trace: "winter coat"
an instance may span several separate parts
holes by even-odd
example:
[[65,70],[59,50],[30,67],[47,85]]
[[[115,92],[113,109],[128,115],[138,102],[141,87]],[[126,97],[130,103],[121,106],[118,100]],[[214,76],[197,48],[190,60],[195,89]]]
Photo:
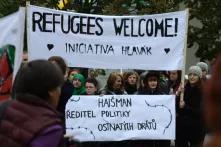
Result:
[[[173,82],[175,81],[170,81],[170,79],[167,83],[167,89],[168,93],[173,94],[175,94],[178,89],[180,85],[180,82],[179,81]],[[172,93],[170,93],[171,91],[170,90],[172,89]]]
[[128,94],[135,94],[136,93],[138,89],[136,85],[131,85],[127,84],[126,86],[125,84],[125,90],[127,93]]
[[8,105],[5,109],[1,111],[0,130],[0,147],[25,147],[29,146],[34,147],[39,146],[44,147],[48,146],[55,147],[61,147],[63,140],[63,132],[62,123],[58,116],[57,111],[49,104],[45,101],[35,96],[27,94],[20,94],[15,98],[18,100],[11,100]]
[[143,95],[162,95],[166,94],[164,91],[159,88],[157,88],[154,90],[149,89],[145,89],[143,88],[142,90],[138,91],[138,94]]
[[[185,104],[184,108],[179,108],[178,106],[177,113],[177,127],[176,131],[177,135],[177,140],[179,140],[179,138],[186,138],[186,140],[194,144],[201,142],[204,136],[204,125],[202,113],[202,98],[201,89],[198,87],[197,86],[191,87],[189,83],[187,83],[185,87],[184,94],[184,98]],[[179,98],[177,102],[178,104],[179,102]]]

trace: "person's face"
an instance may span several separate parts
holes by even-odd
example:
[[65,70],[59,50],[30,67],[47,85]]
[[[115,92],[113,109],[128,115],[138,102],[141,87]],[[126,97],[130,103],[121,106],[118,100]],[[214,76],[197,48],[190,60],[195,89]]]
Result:
[[57,107],[59,99],[61,92],[61,87],[60,86],[56,88],[52,90],[51,90],[47,93],[49,93],[49,103],[53,105],[55,107]]
[[169,76],[171,81],[176,81],[178,79],[178,75],[177,71],[170,71],[170,72]]
[[98,90],[97,89],[93,83],[86,82],[86,86],[85,84],[86,88],[86,91],[87,95],[91,95],[96,94],[94,93]]
[[135,74],[133,74],[129,76],[128,79],[128,83],[131,85],[135,85],[137,81],[137,78]]
[[191,85],[195,84],[199,81],[199,77],[195,74],[191,73],[188,75],[188,79]]
[[156,77],[152,77],[148,78],[148,85],[150,89],[156,89],[157,87],[158,82]]
[[121,89],[122,81],[121,77],[119,76],[117,76],[115,81],[113,85],[113,89],[116,90]]
[[82,86],[82,84],[80,80],[78,79],[73,79],[73,84],[74,88],[78,88]]

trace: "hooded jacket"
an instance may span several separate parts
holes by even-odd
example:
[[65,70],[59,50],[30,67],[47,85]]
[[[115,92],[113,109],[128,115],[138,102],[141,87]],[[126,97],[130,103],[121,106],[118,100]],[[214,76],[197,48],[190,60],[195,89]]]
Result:
[[73,77],[73,79],[77,79],[81,82],[81,86],[76,88],[77,87],[74,88],[73,95],[85,95],[86,93],[85,83],[85,79],[83,75],[79,74],[75,74]]

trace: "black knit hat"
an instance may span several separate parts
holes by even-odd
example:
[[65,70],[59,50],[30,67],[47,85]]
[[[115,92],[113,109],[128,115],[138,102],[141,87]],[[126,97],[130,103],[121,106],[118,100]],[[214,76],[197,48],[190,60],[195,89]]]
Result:
[[149,71],[144,78],[144,81],[146,81],[151,77],[155,77],[159,80],[160,79],[160,75],[158,71]]

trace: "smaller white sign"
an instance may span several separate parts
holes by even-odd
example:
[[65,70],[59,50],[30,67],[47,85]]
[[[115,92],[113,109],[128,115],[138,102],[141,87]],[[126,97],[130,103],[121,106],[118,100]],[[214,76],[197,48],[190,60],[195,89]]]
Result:
[[66,130],[67,134],[73,135],[73,139],[84,142],[85,141],[114,141],[129,140],[152,139],[175,139],[175,96],[171,95],[105,95],[103,96],[72,96],[66,105],[65,115],[66,121]]

